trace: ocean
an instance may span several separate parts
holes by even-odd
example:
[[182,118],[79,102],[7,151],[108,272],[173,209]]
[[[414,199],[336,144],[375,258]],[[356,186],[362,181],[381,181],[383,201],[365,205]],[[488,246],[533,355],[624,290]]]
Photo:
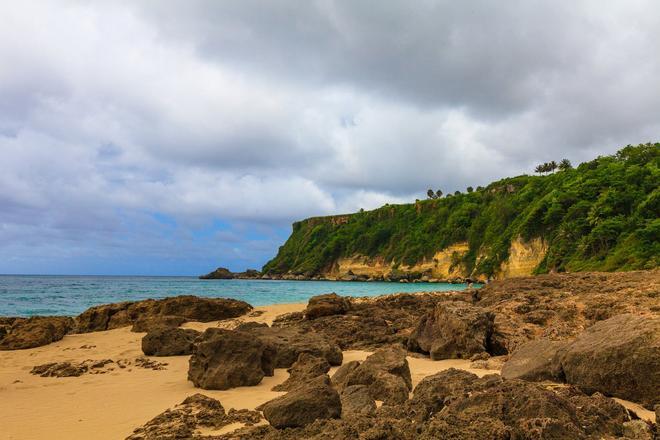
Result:
[[305,302],[312,296],[332,292],[347,296],[373,296],[401,292],[463,290],[466,284],[358,282],[259,280],[200,280],[195,277],[143,276],[61,276],[31,275],[0,275],[0,316],[69,315],[76,315],[94,305],[151,298],[155,299],[185,294],[190,294],[205,297],[222,297],[243,300],[255,306],[273,304]]

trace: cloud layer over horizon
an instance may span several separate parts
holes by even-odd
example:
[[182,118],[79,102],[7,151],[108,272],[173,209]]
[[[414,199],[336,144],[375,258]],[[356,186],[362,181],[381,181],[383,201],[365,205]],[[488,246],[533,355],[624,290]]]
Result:
[[450,191],[487,183],[496,178],[529,172],[537,162],[568,157],[573,163],[612,153],[623,145],[658,140],[660,129],[660,5],[651,1],[508,2],[470,1],[375,2],[363,1],[233,1],[191,0],[97,1],[69,0],[10,2],[0,5],[0,153],[0,273],[198,274],[222,264],[234,270],[261,266],[287,237],[292,221],[305,217],[355,211],[422,198],[428,186]]

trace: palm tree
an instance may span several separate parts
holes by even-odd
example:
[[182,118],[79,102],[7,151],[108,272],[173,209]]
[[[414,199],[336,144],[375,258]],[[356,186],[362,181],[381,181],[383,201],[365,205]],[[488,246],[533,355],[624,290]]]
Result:
[[565,158],[561,160],[558,166],[558,168],[562,171],[572,169],[572,165],[570,161],[567,159]]
[[430,199],[435,199],[436,197],[434,191],[432,189],[428,189],[427,192],[427,197]]
[[435,194],[436,196],[436,198],[441,198],[443,194],[442,190],[438,189]]
[[553,159],[548,165],[549,170],[547,171],[553,172],[557,169],[558,165]]

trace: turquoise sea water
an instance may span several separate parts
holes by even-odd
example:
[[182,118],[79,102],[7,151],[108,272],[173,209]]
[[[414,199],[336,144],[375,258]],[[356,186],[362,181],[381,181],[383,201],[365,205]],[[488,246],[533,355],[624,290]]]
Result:
[[256,306],[271,304],[305,302],[312,296],[332,292],[348,296],[371,296],[399,292],[460,290],[466,288],[466,284],[422,283],[347,282],[313,281],[252,280],[200,280],[194,277],[146,277],[124,276],[50,276],[0,275],[0,316],[67,315],[77,315],[90,306],[115,302],[166,297],[187,294],[208,297],[222,297],[239,299]]

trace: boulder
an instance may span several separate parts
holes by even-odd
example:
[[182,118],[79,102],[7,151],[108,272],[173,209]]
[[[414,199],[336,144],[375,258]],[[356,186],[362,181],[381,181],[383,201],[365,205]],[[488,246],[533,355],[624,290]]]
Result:
[[206,322],[238,317],[249,312],[252,308],[249,304],[238,300],[222,298],[206,298],[186,295],[155,300],[151,299],[141,301],[116,303],[91,307],[76,317],[75,331],[79,333],[108,330],[133,324],[139,319],[151,317],[178,316],[183,318],[187,321],[195,321]]
[[343,358],[341,349],[335,344],[330,342],[323,336],[313,331],[306,331],[298,328],[282,327],[258,327],[254,326],[245,330],[265,344],[274,348],[275,352],[275,357],[274,364],[275,368],[290,368],[302,353],[307,353],[319,357],[325,358],[330,365],[341,365]]
[[260,414],[254,411],[242,410],[237,411],[231,408],[227,413],[219,401],[201,394],[196,394],[185,399],[181,404],[158,415],[134,431],[126,440],[176,440],[197,438],[198,431],[202,428],[217,430],[229,424],[239,422],[249,426],[256,424],[261,420]]
[[310,320],[312,320],[322,316],[339,315],[344,314],[349,310],[351,305],[349,300],[334,293],[326,294],[315,296],[309,299],[307,307],[305,311],[305,317]]
[[176,327],[177,328],[162,328],[151,331],[144,336],[141,344],[143,353],[148,356],[171,356],[188,355],[192,354],[194,346],[194,341],[200,336],[200,332],[192,329],[184,329]]
[[623,423],[623,438],[629,439],[642,440],[654,440],[654,436],[652,427],[646,422],[641,420],[634,420]]
[[640,403],[650,409],[660,402],[660,330],[660,316],[623,314],[597,323],[583,332],[579,336],[559,352],[558,359],[566,381],[577,386],[588,394],[598,391],[604,394]]
[[358,385],[366,385],[372,398],[388,404],[397,404],[407,401],[409,393],[412,388],[412,381],[408,363],[403,349],[396,347],[379,349],[347,375],[345,386]]
[[364,385],[353,385],[344,388],[340,393],[340,397],[342,409],[342,417],[348,417],[356,415],[371,415],[375,413],[377,407],[373,398],[371,397],[368,386]]
[[508,379],[520,379],[532,381],[542,381],[546,380],[557,381],[562,379],[562,373],[558,365],[556,358],[558,351],[567,345],[565,341],[554,341],[546,339],[540,339],[523,344],[517,348],[504,364],[501,372],[502,376]]
[[305,426],[319,419],[339,418],[341,414],[341,403],[339,395],[336,390],[332,387],[328,375],[322,375],[282,396],[268,402],[262,406],[264,416],[272,426],[279,429]]
[[6,325],[4,337],[0,338],[0,350],[6,350],[27,349],[46,345],[62,339],[69,331],[73,324],[73,320],[69,317],[33,317],[25,319],[19,318],[12,321],[11,325]]
[[472,385],[479,378],[475,374],[462,370],[451,368],[422,379],[413,390],[413,396],[411,400],[411,405],[416,408],[423,420],[427,419],[442,409],[449,402],[452,397],[463,395]]
[[222,390],[240,386],[249,386],[259,384],[265,375],[272,376],[273,372],[274,350],[249,333],[215,328],[206,330],[199,338],[195,345],[189,362],[188,379],[192,381],[195,386],[201,388]]
[[428,353],[433,360],[452,358],[469,358],[475,354],[488,351],[490,340],[493,330],[494,314],[483,309],[461,301],[438,303],[434,310],[422,317],[408,340],[408,348],[412,351]]
[[175,328],[186,322],[188,320],[181,316],[174,316],[165,315],[161,316],[153,316],[139,317],[133,324],[131,331],[134,332],[150,332],[158,329],[169,328]]
[[298,359],[288,370],[290,376],[282,383],[273,387],[272,391],[289,391],[308,382],[313,379],[319,376],[324,375],[330,370],[330,365],[325,358],[317,357],[308,353],[301,353],[298,358]]
[[339,389],[342,389],[346,387],[346,384],[351,373],[360,365],[360,361],[351,361],[342,365],[336,370],[331,379],[333,386]]

